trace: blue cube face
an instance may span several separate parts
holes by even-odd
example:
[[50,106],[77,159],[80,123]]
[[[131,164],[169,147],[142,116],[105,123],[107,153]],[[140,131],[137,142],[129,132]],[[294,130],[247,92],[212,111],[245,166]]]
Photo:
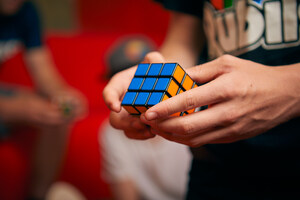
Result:
[[173,73],[177,64],[175,63],[168,63],[164,64],[161,74],[161,76],[171,76]]
[[147,75],[150,76],[158,76],[160,72],[163,65],[162,63],[155,63],[151,64],[151,65]]
[[163,91],[167,90],[168,85],[170,80],[170,78],[159,78],[157,82],[154,90],[157,91]]
[[134,103],[136,105],[145,105],[147,101],[150,94],[151,93],[145,92],[140,92],[137,96],[137,97]]
[[156,78],[146,78],[141,89],[142,90],[152,90],[156,81]]
[[137,93],[135,92],[127,92],[124,97],[122,103],[122,104],[127,105],[132,105],[135,99]]
[[144,79],[142,78],[133,78],[131,82],[129,87],[127,88],[130,90],[139,90]]
[[145,76],[147,74],[148,70],[150,64],[142,63],[143,64],[139,64],[136,71],[135,76]]
[[150,95],[147,105],[149,106],[153,106],[159,103],[161,100],[164,94],[165,93],[159,92],[154,92]]

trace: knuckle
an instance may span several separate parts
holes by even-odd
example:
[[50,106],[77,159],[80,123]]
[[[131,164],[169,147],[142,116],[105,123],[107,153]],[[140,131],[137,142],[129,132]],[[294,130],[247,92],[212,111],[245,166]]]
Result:
[[226,54],[221,56],[218,58],[218,60],[219,62],[226,65],[227,64],[231,63],[234,57],[228,54]]
[[227,87],[223,87],[219,90],[218,95],[219,99],[227,99],[231,97],[231,87],[229,86],[225,86]]
[[171,104],[168,102],[163,102],[166,104],[162,106],[161,109],[162,116],[167,116],[172,114],[173,112],[174,114],[174,110],[172,104]]
[[231,88],[231,97],[236,97],[240,95],[241,93],[241,87],[233,86]]
[[230,84],[228,88],[227,86],[226,93],[227,97],[232,98],[236,96],[237,90],[236,88],[231,85]]
[[192,108],[196,107],[196,98],[194,98],[194,96],[189,90],[187,93],[186,91],[185,98],[185,104],[186,110],[192,109]]
[[228,124],[232,124],[236,122],[239,115],[239,112],[236,110],[232,110],[228,111],[223,114],[225,123]]
[[180,126],[183,133],[183,134],[188,135],[193,134],[195,130],[195,128],[192,123],[188,122],[190,121],[188,120],[185,118],[184,120],[183,118],[182,125]]
[[193,80],[194,78],[194,80],[198,78],[199,74],[200,76],[203,71],[203,67],[200,65],[186,69],[187,74],[188,74],[190,75]]
[[231,126],[229,130],[230,130],[228,136],[229,138],[231,135],[231,140],[235,140],[238,135],[239,137],[242,133],[241,132],[241,126],[237,125],[232,125],[234,126]]
[[217,60],[220,65],[219,64],[220,68],[220,71],[223,73],[227,73],[231,71],[232,71],[232,65],[234,57],[230,55],[225,54],[225,55],[220,56]]
[[227,86],[222,88],[223,91],[219,93],[222,93],[220,94],[222,98],[233,98],[239,96],[240,92],[240,88],[236,85],[234,85],[233,83],[229,83],[225,85]]

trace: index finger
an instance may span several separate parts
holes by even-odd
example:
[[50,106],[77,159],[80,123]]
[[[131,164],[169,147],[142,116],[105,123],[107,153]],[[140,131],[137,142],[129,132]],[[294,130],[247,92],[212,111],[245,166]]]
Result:
[[194,108],[217,103],[226,98],[223,91],[223,85],[219,83],[223,81],[213,81],[203,85],[192,89],[177,95],[173,97],[161,102],[154,106],[148,109],[145,114],[145,118],[148,120],[152,120],[160,118],[164,118],[173,114],[176,113],[193,109]]

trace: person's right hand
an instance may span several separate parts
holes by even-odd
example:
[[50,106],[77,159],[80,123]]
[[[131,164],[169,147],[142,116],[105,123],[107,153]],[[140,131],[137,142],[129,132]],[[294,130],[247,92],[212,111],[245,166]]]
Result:
[[[103,97],[106,104],[111,111],[110,116],[110,122],[113,127],[117,129],[120,129],[124,131],[127,137],[134,139],[146,139],[151,138],[155,136],[150,131],[149,127],[140,121],[141,118],[130,115],[125,109],[121,107],[121,103],[122,99],[126,92],[137,68],[137,66],[128,69],[120,72],[113,76],[107,85],[104,89],[103,93]],[[160,63],[164,62],[164,58],[160,53],[156,52],[151,53],[147,54],[143,62],[146,63]]]
[[3,105],[1,109],[2,113],[1,119],[5,122],[10,123],[23,123],[32,125],[40,127],[47,126],[59,126],[68,123],[65,119],[60,109],[56,105],[49,101],[33,93],[23,93],[21,94],[16,94],[16,96],[4,98],[1,99],[2,105]]

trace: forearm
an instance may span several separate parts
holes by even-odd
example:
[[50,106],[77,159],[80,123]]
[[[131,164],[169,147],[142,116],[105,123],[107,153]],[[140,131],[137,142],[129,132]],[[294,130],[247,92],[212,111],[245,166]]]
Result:
[[57,70],[52,60],[49,52],[44,48],[40,48],[36,49],[30,50],[26,53],[26,58],[27,66],[35,84],[38,91],[47,96],[51,96],[59,91],[64,89],[67,85]]
[[204,43],[204,35],[200,20],[198,18],[188,15],[174,12],[171,16],[170,24],[169,29],[164,42],[160,49],[160,51],[168,63],[169,62],[177,62],[185,68],[191,67],[197,64],[198,57],[200,53]]
[[18,93],[18,96],[9,97],[1,96],[0,97],[0,117],[1,121],[6,122],[15,122],[22,121],[23,117],[26,112],[26,106],[24,106],[24,102],[27,100],[23,98],[21,100]]

